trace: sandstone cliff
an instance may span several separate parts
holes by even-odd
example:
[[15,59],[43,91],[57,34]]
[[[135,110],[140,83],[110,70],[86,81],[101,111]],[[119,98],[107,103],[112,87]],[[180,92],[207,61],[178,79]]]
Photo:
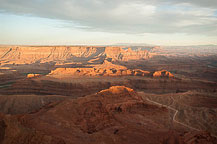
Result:
[[4,46],[6,47],[2,46],[0,48],[0,63],[21,64],[27,64],[39,62],[43,63],[52,61],[57,62],[64,61],[62,62],[75,61],[80,61],[78,62],[87,61],[96,58],[106,58],[104,57],[111,58],[112,60],[116,60],[125,61],[139,59],[145,59],[149,58],[149,52],[145,50],[143,51],[124,50],[120,47],[112,47],[82,46],[37,46]]
[[61,77],[68,76],[128,76],[126,75],[133,76],[148,76],[150,72],[141,70],[139,69],[131,70],[126,68],[126,67],[119,65],[112,64],[112,63],[105,60],[103,64],[97,65],[93,65],[93,67],[91,68],[58,68],[50,72],[48,76],[63,76]]
[[0,51],[0,60],[3,61],[10,61],[16,63],[31,63],[40,62],[59,61],[63,61],[72,60],[72,59],[77,57],[80,58],[80,57],[87,58],[92,58],[96,56],[100,56],[104,51],[105,48],[103,47],[26,47],[22,46],[20,47],[12,46],[14,47],[1,48]]

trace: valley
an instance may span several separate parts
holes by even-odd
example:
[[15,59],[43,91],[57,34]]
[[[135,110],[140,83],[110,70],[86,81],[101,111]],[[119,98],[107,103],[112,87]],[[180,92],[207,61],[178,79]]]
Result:
[[217,127],[216,123],[217,119],[217,64],[216,49],[210,52],[205,48],[204,53],[200,53],[193,55],[187,51],[182,55],[176,51],[172,51],[168,48],[153,46],[138,46],[134,47],[122,46],[0,46],[0,143],[5,144],[21,143],[26,144],[69,144],[74,143],[83,144],[88,143],[93,144],[102,143],[111,144],[115,143],[138,144],[145,142],[151,144],[162,143],[177,144],[190,143],[217,143]]

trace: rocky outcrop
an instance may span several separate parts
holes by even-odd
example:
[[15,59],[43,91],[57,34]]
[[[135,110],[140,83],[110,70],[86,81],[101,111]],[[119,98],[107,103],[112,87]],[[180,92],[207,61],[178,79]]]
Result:
[[95,65],[91,68],[58,68],[50,72],[48,76],[58,76],[58,75],[63,77],[66,76],[128,76],[126,75],[133,76],[145,76],[149,75],[150,72],[141,70],[140,69],[130,70],[123,66],[112,64],[112,63],[105,60],[103,64],[99,65]]
[[147,143],[190,143],[194,142],[205,143],[213,143],[217,140],[208,133],[198,132],[192,132],[184,128],[175,127],[171,122],[170,112],[164,107],[153,105],[147,101],[146,101],[132,89],[124,86],[114,86],[97,93],[76,99],[68,99],[62,102],[49,104],[38,111],[34,113],[22,115],[6,116],[0,114],[0,142],[7,144],[58,144],[68,144],[75,143],[84,144],[88,143],[95,144],[103,143],[128,144],[136,143],[138,144],[146,142]]
[[175,76],[169,72],[165,70],[160,70],[162,71],[157,71],[153,73],[153,77],[165,77],[172,78]]
[[[135,141],[135,137],[137,137],[136,141],[140,142],[144,141],[144,136],[146,128],[142,128],[141,125],[134,125],[137,123],[150,125],[151,123],[148,119],[153,116],[151,111],[154,110],[156,115],[162,115],[167,113],[166,109],[162,109],[152,105],[146,103],[142,99],[138,94],[131,89],[123,86],[115,86],[108,89],[101,91],[96,94],[83,97],[83,98],[67,100],[55,106],[51,106],[36,113],[24,116],[22,120],[25,124],[25,125],[31,129],[35,129],[42,132],[47,135],[61,139],[65,140],[66,143],[87,143],[91,141],[93,143],[108,143],[116,141],[115,143],[131,143]],[[155,132],[156,128],[155,126],[151,128],[155,130],[149,133]],[[125,136],[125,140],[123,139]]]
[[27,78],[32,78],[42,76],[39,74],[27,74]]

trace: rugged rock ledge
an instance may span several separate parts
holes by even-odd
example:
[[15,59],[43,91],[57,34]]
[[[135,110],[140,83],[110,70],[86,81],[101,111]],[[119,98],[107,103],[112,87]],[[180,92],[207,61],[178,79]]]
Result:
[[74,143],[83,144],[89,143],[94,144],[104,143],[109,144],[120,143],[131,144],[133,143],[138,144],[146,142],[151,144],[160,143],[167,143],[171,144],[176,143],[180,144],[185,143],[213,143],[217,140],[208,133],[190,131],[184,128],[173,126],[170,119],[168,109],[164,107],[160,107],[156,105],[153,105],[146,101],[134,91],[132,89],[122,86],[114,86],[108,89],[103,90],[95,94],[76,99],[66,100],[59,103],[53,103],[46,106],[39,111],[31,114],[19,115],[16,116],[0,115],[0,141],[4,144],[33,144],[70,144]]
[[47,75],[50,76],[63,76],[61,77],[70,76],[128,76],[126,75],[133,76],[147,76],[151,73],[150,72],[138,69],[132,70],[126,68],[126,67],[119,65],[112,64],[112,63],[105,60],[103,64],[95,65],[94,64],[92,68],[58,68],[54,70],[50,71],[52,72]]

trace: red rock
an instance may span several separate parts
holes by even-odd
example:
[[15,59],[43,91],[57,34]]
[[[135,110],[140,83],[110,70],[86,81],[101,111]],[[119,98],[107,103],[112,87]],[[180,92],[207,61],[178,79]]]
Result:
[[122,76],[131,75],[133,74],[139,76],[147,76],[150,72],[137,69],[135,70],[130,70],[123,66],[119,65],[112,64],[112,63],[105,60],[103,64],[99,65],[93,65],[93,67],[91,68],[58,68],[54,70],[51,71],[48,76],[63,76],[61,77],[68,76]]
[[126,51],[124,50],[120,47],[101,47],[93,46],[95,47],[89,46],[75,46],[71,47],[61,46],[43,46],[39,47],[35,46],[6,46],[0,48],[0,57],[1,64],[3,63],[16,64],[29,64],[39,62],[43,63],[48,62],[68,62],[70,59],[72,63],[77,58],[78,58],[82,61],[87,61],[91,59],[99,59],[99,57],[105,57],[110,58],[113,60],[125,61],[137,59],[145,59],[149,58],[149,56],[148,51],[134,51],[130,50],[130,49]]
[[42,75],[38,74],[28,74],[27,77],[28,78],[38,77]]
[[167,77],[172,78],[175,76],[169,72],[165,70],[160,70],[162,71],[157,71],[153,73],[153,77]]

